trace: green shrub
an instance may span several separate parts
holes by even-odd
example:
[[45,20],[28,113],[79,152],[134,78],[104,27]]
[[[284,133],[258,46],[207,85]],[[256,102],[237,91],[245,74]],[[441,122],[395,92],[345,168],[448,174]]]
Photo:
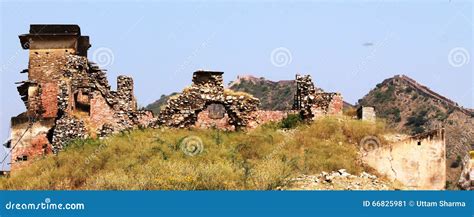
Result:
[[407,118],[407,122],[404,124],[412,129],[412,133],[416,134],[421,133],[425,131],[424,124],[428,122],[428,115],[427,117],[428,111],[423,109],[424,110],[419,110],[418,112],[414,113],[409,117]]
[[282,120],[281,121],[279,125],[280,128],[289,129],[297,127],[302,121],[302,118],[300,114],[289,114],[287,117]]

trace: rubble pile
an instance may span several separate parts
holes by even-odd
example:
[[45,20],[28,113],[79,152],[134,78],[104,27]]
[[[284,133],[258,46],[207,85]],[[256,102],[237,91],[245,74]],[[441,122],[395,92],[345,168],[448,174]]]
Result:
[[202,71],[198,71],[193,74],[193,82],[191,86],[183,90],[182,93],[172,97],[168,101],[166,106],[161,112],[157,125],[162,125],[172,127],[186,128],[192,126],[196,123],[197,119],[199,113],[207,108],[211,104],[219,104],[223,105],[227,114],[229,119],[228,123],[238,129],[246,127],[250,121],[255,118],[250,114],[258,109],[259,101],[258,99],[248,94],[235,92],[228,90],[224,90],[222,72]]
[[57,120],[56,121],[55,126],[53,132],[53,138],[52,142],[53,152],[56,153],[64,148],[64,145],[71,141],[70,140],[87,138],[87,132],[85,128],[84,122],[68,115],[64,115],[64,116]]
[[357,176],[349,173],[344,169],[337,170],[329,173],[323,172],[317,175],[303,175],[293,178],[289,180],[290,185],[280,188],[282,190],[390,190],[395,188],[390,183],[380,180],[377,176],[364,172]]

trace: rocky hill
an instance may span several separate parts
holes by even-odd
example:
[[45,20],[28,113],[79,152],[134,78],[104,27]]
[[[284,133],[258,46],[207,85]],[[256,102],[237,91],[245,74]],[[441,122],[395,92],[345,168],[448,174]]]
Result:
[[458,174],[461,169],[459,164],[461,160],[467,153],[470,149],[470,145],[474,143],[474,127],[473,114],[472,110],[461,107],[456,103],[438,94],[408,77],[403,75],[399,75],[385,80],[373,89],[358,102],[359,105],[370,106],[374,106],[378,117],[385,118],[392,127],[399,131],[411,134],[421,133],[442,126],[446,128],[446,136],[448,164],[447,166],[448,174],[448,179],[452,182],[459,177]]
[[162,107],[166,105],[167,102],[170,97],[177,94],[175,91],[174,93],[167,95],[161,95],[160,99],[159,99],[152,103],[146,106],[145,109],[150,110],[156,115],[159,114],[160,111]]
[[236,80],[229,83],[228,88],[237,91],[247,92],[260,99],[261,104],[259,108],[266,110],[290,110],[292,107],[294,96],[295,91],[296,93],[296,84],[294,80],[288,80],[274,81],[268,80],[262,77],[258,78],[253,76],[248,75],[246,76],[238,76]]

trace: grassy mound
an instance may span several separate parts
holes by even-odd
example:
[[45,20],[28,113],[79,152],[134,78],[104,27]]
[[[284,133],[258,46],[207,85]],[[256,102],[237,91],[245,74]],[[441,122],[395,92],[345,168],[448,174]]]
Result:
[[[376,136],[384,133],[386,127],[381,123],[371,123],[347,119],[325,118],[308,125],[302,124],[291,130],[280,130],[281,124],[277,123],[267,124],[249,132],[225,132],[214,130],[144,129],[124,133],[102,140],[86,140],[74,141],[63,151],[56,156],[52,155],[37,160],[30,166],[19,171],[14,171],[10,177],[0,178],[0,189],[140,189],[185,190],[211,189],[215,190],[226,189],[274,189],[279,186],[284,186],[287,179],[300,174],[312,174],[344,168],[351,173],[358,173],[364,170],[358,159],[358,150],[357,143],[367,135]],[[190,147],[184,147],[184,145],[191,141]]]

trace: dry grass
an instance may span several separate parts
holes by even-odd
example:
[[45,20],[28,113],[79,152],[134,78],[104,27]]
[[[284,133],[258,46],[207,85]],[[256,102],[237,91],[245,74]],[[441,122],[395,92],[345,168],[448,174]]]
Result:
[[[301,125],[289,132],[278,129],[276,124],[268,124],[249,132],[224,132],[213,130],[144,129],[120,134],[104,140],[87,140],[75,141],[57,156],[52,155],[35,161],[29,168],[13,172],[10,178],[0,178],[0,189],[146,189],[181,190],[230,189],[234,190],[245,189],[255,189],[259,190],[274,189],[279,186],[285,185],[288,178],[302,173],[311,174],[345,168],[352,173],[360,172],[364,168],[358,163],[357,142],[366,135],[379,135],[386,130],[382,123],[375,124],[347,119],[325,118],[308,125]],[[193,156],[186,155],[180,148],[181,139],[188,136],[198,136],[202,141],[204,149],[200,154]]]

